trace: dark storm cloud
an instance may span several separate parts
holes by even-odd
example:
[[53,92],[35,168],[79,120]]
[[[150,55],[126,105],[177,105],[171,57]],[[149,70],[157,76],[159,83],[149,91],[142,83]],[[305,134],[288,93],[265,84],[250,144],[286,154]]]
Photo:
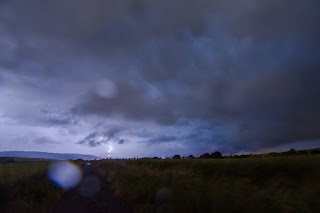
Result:
[[76,113],[82,113],[86,112],[107,115],[116,114],[120,114],[130,119],[137,120],[143,120],[154,119],[159,122],[165,124],[172,124],[176,118],[170,102],[167,102],[167,98],[165,99],[154,97],[148,93],[148,87],[141,85],[132,85],[128,82],[120,82],[115,84],[116,86],[117,93],[115,96],[108,98],[102,97],[96,94],[90,94],[83,104],[73,110]]
[[62,118],[60,119],[52,118],[54,119],[49,119],[45,122],[47,123],[55,126],[62,126],[67,125],[76,124],[76,122],[70,119],[66,119]]
[[86,145],[92,146],[99,145],[102,143],[100,142],[95,142],[95,140],[94,140],[98,134],[97,132],[92,132],[94,133],[91,133],[82,140],[77,143],[77,144]]
[[77,144],[86,145],[92,147],[98,146],[102,144],[103,143],[107,143],[107,140],[100,139],[100,140],[96,139],[96,137],[100,135],[98,134],[100,133],[94,132],[92,133],[91,133],[86,137],[82,140],[79,140],[81,141],[77,142]]
[[240,36],[252,35],[255,40],[264,41],[271,39],[275,39],[279,36],[289,36],[292,34],[298,34],[315,39],[319,36],[319,21],[320,17],[319,10],[319,2],[313,0],[302,2],[298,0],[285,0],[281,1],[271,0],[272,1],[265,0],[263,1],[248,1],[248,8],[240,9],[242,11],[234,17],[230,23],[230,27],[233,33]]
[[112,139],[115,139],[118,134],[125,129],[121,127],[113,127],[111,128],[105,132],[103,134],[104,138],[105,136],[108,141]]
[[51,126],[60,126],[75,125],[78,123],[78,119],[74,116],[70,115],[70,113],[65,111],[58,111],[56,110],[52,111],[47,108],[48,109],[40,109],[40,111],[43,115],[44,116],[43,120],[43,124]]
[[44,136],[40,137],[35,137],[32,141],[33,143],[38,144],[57,144],[57,142],[48,137]]
[[178,137],[174,136],[164,135],[161,135],[157,136],[153,138],[146,141],[148,143],[161,143],[172,142],[176,142],[178,139]]
[[98,132],[93,132],[91,133],[82,140],[78,141],[77,144],[91,146],[89,147],[94,147],[99,146],[102,144],[106,144],[112,141],[116,141],[119,144],[124,144],[125,140],[123,139],[118,138],[119,133],[125,130],[124,129],[123,127],[112,127],[108,129],[109,130]]
[[[115,115],[136,122],[155,121],[162,125],[181,127],[180,120],[201,121],[210,123],[212,128],[208,133],[201,129],[196,133],[182,137],[157,134],[148,142],[187,141],[194,140],[239,149],[246,149],[272,146],[301,140],[318,139],[320,135],[317,129],[320,124],[320,85],[319,64],[320,52],[320,2],[315,0],[302,1],[298,0],[247,0],[235,1],[189,0],[185,1],[173,0],[152,1],[146,0],[81,0],[46,2],[35,0],[24,2],[16,0],[0,2],[0,30],[1,34],[0,49],[0,65],[6,73],[27,77],[23,83],[43,97],[39,91],[52,95],[58,101],[65,93],[67,97],[79,92],[79,98],[69,114],[49,114],[40,120],[56,126],[77,124],[75,117],[90,115],[109,117]],[[112,140],[122,143],[118,136],[122,129],[113,128],[106,131],[93,132],[78,143],[94,147]],[[103,78],[107,81],[97,82]]]
[[125,140],[124,139],[120,139],[118,142],[118,144],[124,144],[125,142]]
[[320,64],[306,65],[296,65],[287,69],[280,70],[276,73],[269,74],[245,81],[241,87],[235,93],[239,98],[230,108],[236,112],[238,116],[248,120],[242,129],[240,128],[240,135],[246,136],[248,140],[262,141],[267,145],[273,145],[279,143],[286,143],[297,140],[301,140],[316,139],[320,138],[320,134],[317,129],[320,124],[320,113],[319,109],[320,105],[320,87],[316,82],[320,80],[320,76],[319,72]]

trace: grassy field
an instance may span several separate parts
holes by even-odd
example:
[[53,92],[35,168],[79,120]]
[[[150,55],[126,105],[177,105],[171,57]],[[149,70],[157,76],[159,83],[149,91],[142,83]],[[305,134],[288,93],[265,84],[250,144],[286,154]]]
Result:
[[133,205],[136,213],[145,212],[239,212],[320,212],[320,155],[307,155],[305,156],[296,156],[239,159],[195,159],[165,160],[108,160],[98,161],[94,163],[96,167],[112,185],[117,195]]
[[10,157],[0,157],[0,163],[6,163],[7,161],[19,163],[36,162],[47,162],[52,160],[49,159],[33,158],[26,158]]
[[53,207],[60,198],[63,192],[54,185],[54,184],[47,180],[46,175],[46,169],[48,165],[48,162],[30,162],[28,163],[18,163],[0,164],[0,212],[23,212],[42,213],[51,212]]

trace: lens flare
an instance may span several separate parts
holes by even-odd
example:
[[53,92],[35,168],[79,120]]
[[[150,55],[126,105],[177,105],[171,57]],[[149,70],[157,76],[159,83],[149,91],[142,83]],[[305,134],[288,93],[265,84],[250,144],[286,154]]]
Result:
[[55,162],[51,164],[48,168],[47,173],[48,178],[54,183],[61,188],[66,190],[74,188],[80,181],[82,177],[82,173],[79,167],[76,165],[68,161],[58,161],[60,162]]

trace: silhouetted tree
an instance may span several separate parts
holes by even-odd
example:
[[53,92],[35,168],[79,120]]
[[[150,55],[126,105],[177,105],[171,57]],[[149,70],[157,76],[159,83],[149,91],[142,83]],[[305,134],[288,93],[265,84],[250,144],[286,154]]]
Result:
[[211,158],[210,154],[208,153],[206,153],[202,155],[201,154],[200,158]]
[[215,152],[211,154],[211,158],[215,159],[219,159],[223,158],[221,153],[218,151]]
[[180,155],[175,155],[174,154],[173,159],[180,159],[181,158]]
[[189,155],[188,157],[189,159],[193,159],[195,157],[193,155]]
[[290,150],[286,152],[282,152],[281,155],[286,156],[291,155],[295,155],[296,153],[295,149],[290,149]]
[[289,155],[295,155],[296,154],[296,150],[294,149],[290,149],[289,153],[288,151]]

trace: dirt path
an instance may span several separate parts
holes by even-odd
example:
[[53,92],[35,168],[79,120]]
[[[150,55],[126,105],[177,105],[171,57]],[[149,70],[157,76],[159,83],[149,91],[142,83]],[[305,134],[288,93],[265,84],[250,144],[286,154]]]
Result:
[[65,193],[63,197],[55,207],[52,213],[112,213],[131,213],[132,211],[130,207],[125,203],[121,200],[115,197],[110,185],[93,166],[89,165],[85,165],[83,168],[83,173],[84,175],[81,183],[75,188]]

